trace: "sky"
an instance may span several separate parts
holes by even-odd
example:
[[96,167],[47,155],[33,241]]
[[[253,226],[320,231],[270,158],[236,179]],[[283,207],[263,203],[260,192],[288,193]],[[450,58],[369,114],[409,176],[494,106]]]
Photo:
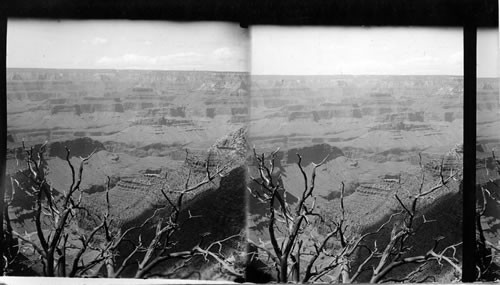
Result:
[[[132,69],[187,70],[249,71],[254,74],[305,75],[352,74],[399,75],[463,75],[463,31],[457,28],[379,27],[289,27],[255,26],[249,30],[240,28],[237,24],[207,22],[189,23],[150,21],[133,21],[121,20],[97,21],[13,20],[9,19],[7,33],[7,67],[48,68]],[[499,48],[498,29],[479,29],[478,34],[478,77],[499,77]]]
[[189,23],[120,20],[100,21],[11,20],[9,19],[7,27],[7,67],[50,68],[127,69],[189,70],[248,71],[248,30],[240,28],[238,24],[209,22]]
[[461,28],[432,28],[392,27],[282,27],[258,26],[251,29],[251,43],[252,51],[251,70],[252,74],[309,75],[347,74],[358,75],[362,74],[385,75],[463,75],[463,32]]
[[477,33],[477,77],[492,77],[499,78],[500,72],[499,54],[500,52],[499,29],[479,29]]

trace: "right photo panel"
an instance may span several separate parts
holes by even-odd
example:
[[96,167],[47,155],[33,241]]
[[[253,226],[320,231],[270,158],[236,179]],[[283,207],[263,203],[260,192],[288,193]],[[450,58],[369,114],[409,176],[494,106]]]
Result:
[[[445,28],[293,27],[257,26],[251,28],[251,103],[248,139],[253,149],[248,165],[248,217],[247,224],[250,259],[247,275],[260,282],[373,282],[437,282],[444,283],[460,280],[462,265],[463,75],[463,29]],[[486,93],[499,88],[496,82],[485,81]]]
[[477,279],[481,281],[494,281],[500,279],[500,146],[499,87],[499,29],[478,29],[477,34],[477,97],[476,116],[477,124],[476,131],[477,135],[476,144],[476,251],[476,259]]

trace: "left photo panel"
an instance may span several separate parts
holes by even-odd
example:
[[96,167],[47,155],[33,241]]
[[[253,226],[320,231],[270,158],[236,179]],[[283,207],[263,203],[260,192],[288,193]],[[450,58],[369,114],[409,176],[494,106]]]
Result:
[[249,34],[237,24],[208,22],[186,23],[142,21],[49,21],[9,19],[7,27],[7,170],[5,183],[4,250],[6,275],[76,277],[164,278],[238,281],[244,278],[246,255],[246,214],[245,164],[248,147],[246,137],[249,114]]

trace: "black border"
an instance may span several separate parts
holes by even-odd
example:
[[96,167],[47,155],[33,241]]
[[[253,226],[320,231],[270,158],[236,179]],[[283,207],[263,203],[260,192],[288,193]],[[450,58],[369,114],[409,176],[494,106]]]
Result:
[[[476,129],[476,39],[478,27],[498,27],[498,0],[333,0],[174,0],[12,0],[0,1],[0,34],[2,38],[0,52],[6,55],[6,40],[7,18],[96,19],[166,20],[181,21],[226,21],[238,23],[243,27],[254,25],[332,25],[355,26],[363,25],[374,26],[451,26],[464,28],[464,178],[463,184],[464,202],[464,221],[463,282],[470,282],[474,280],[474,258],[475,226],[474,222],[475,210],[475,151]],[[6,59],[4,55],[0,59],[0,135],[0,187],[3,187],[5,169],[7,125],[6,94]]]
[[482,0],[478,1],[464,0],[379,0],[372,1],[362,0],[335,0],[331,1],[317,0],[304,1],[300,0],[279,1],[265,0],[251,1],[250,22],[256,24],[305,25],[394,25],[405,26],[409,25],[428,26],[462,26],[467,22],[474,23],[479,26],[498,26],[498,1]]
[[200,0],[81,0],[77,1],[65,0],[6,0],[7,16],[12,17],[28,18],[32,17],[41,18],[104,19],[137,19],[191,21],[228,21],[241,23],[243,26],[261,24],[296,25],[396,25],[405,26],[409,25],[428,26],[462,26],[466,23],[473,24],[480,27],[498,27],[498,1],[492,0]]

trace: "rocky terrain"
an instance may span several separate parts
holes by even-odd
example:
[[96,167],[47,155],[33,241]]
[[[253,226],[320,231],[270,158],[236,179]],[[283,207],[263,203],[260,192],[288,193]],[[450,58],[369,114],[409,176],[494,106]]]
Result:
[[[212,172],[224,167],[224,171],[211,182],[191,193],[185,198],[186,208],[181,215],[185,219],[192,215],[199,216],[178,232],[175,250],[184,250],[194,246],[203,238],[205,242],[223,239],[244,230],[245,220],[244,169],[243,164],[247,148],[245,127],[248,116],[248,81],[246,73],[168,71],[9,69],[7,82],[8,136],[8,177],[21,182],[21,188],[7,178],[8,199],[12,202],[9,211],[14,228],[21,232],[34,233],[32,199],[24,188],[31,189],[22,172],[26,167],[23,145],[37,149],[46,141],[48,142],[44,163],[48,184],[61,194],[71,186],[71,173],[66,160],[66,147],[71,150],[69,158],[74,165],[78,165],[81,157],[94,153],[84,166],[82,183],[83,205],[88,211],[78,217],[77,223],[70,224],[73,232],[89,230],[95,225],[97,216],[102,215],[106,208],[105,195],[107,177],[110,177],[110,213],[114,226],[123,230],[142,223],[158,207],[167,203],[160,190],[178,191],[184,189],[187,178],[193,186],[205,177],[207,159]],[[219,268],[200,259],[193,261],[200,273],[189,278],[216,279]],[[225,243],[227,254],[240,249],[238,240]],[[154,235],[154,229],[144,229],[142,236],[146,241]],[[121,248],[121,254],[125,255],[131,249]],[[130,276],[134,269],[129,268],[125,275]],[[170,210],[166,209],[161,214],[167,216]],[[91,253],[83,259],[93,258]]]
[[[255,76],[251,78],[245,73],[177,71],[86,70],[7,69],[8,144],[8,175],[14,177],[23,166],[23,141],[28,148],[49,141],[46,162],[48,182],[59,191],[64,191],[70,183],[65,146],[71,149],[70,161],[75,162],[95,151],[91,159],[86,163],[82,184],[86,205],[94,213],[101,213],[105,207],[104,194],[107,177],[111,178],[111,214],[117,221],[116,226],[125,228],[142,222],[151,210],[164,202],[160,189],[181,189],[187,176],[192,175],[193,183],[203,178],[206,167],[213,170],[222,165],[230,166],[222,176],[189,196],[189,215],[202,214],[207,217],[179,235],[185,241],[179,248],[192,246],[197,236],[210,232],[211,238],[218,239],[242,230],[247,220],[250,236],[265,239],[262,220],[265,209],[250,199],[247,207],[245,186],[247,166],[254,165],[246,158],[251,145],[255,146],[257,152],[270,152],[280,147],[276,169],[281,174],[289,202],[294,204],[300,194],[302,183],[296,154],[301,153],[306,173],[311,171],[313,162],[318,162],[328,156],[325,166],[318,170],[316,193],[319,209],[334,215],[333,206],[338,204],[340,183],[346,184],[346,208],[362,229],[376,226],[393,205],[392,196],[403,189],[414,191],[421,173],[426,172],[426,186],[432,184],[441,161],[447,174],[462,168],[463,82],[462,77],[444,76]],[[498,85],[489,82],[484,88],[486,96],[478,97],[478,106],[491,114],[478,127],[493,128],[495,104],[492,88],[498,90]],[[11,210],[13,222],[28,232],[33,232],[33,226],[28,220],[30,206],[21,204]],[[457,182],[446,191],[439,192],[435,199],[443,199],[459,190]],[[74,228],[88,229],[93,221],[83,216]],[[452,213],[447,219],[448,224],[459,225],[461,218]],[[214,277],[207,272],[202,278]],[[429,206],[429,214],[437,210]],[[489,144],[491,136],[483,140]],[[12,189],[9,195],[17,195]],[[454,238],[460,234],[452,232]]]
[[249,113],[248,104],[249,93],[247,73],[215,72],[99,70],[7,69],[7,82],[8,136],[9,146],[18,145],[23,140],[28,143],[38,143],[48,140],[52,142],[82,137],[89,137],[103,143],[109,151],[130,153],[136,156],[165,156],[176,146],[186,146],[205,149],[212,142],[230,131],[232,126],[241,126],[245,124]]
[[[360,232],[376,227],[398,206],[393,194],[416,193],[421,175],[425,175],[424,188],[430,188],[438,182],[440,164],[448,175],[462,170],[463,119],[463,78],[453,76],[253,76],[251,87],[251,113],[249,125],[249,141],[260,152],[270,153],[280,147],[277,154],[276,175],[280,174],[289,203],[297,202],[303,190],[302,174],[296,164],[298,152],[303,156],[302,164],[307,174],[313,170],[312,162],[318,163],[326,157],[326,163],[318,169],[315,188],[316,206],[324,212],[327,219],[333,219],[339,215],[339,200],[341,183],[345,183],[345,201],[346,213]],[[449,214],[441,215],[440,227],[452,225],[447,236],[447,244],[461,240],[460,226],[462,218],[458,179],[423,203],[421,214],[432,215],[446,210]],[[249,231],[252,240],[268,240],[266,222],[262,215],[266,210],[264,205],[250,202]],[[434,237],[443,234],[438,227],[433,226],[428,230],[424,231],[419,239],[432,241]],[[445,283],[455,278],[427,270],[428,274],[439,274]],[[426,248],[424,243],[416,245],[416,253]],[[491,103],[484,103],[485,108],[491,108]],[[454,209],[446,208],[453,203]]]
[[[328,156],[327,162],[318,176],[317,194],[324,198],[335,197],[341,182],[352,187],[349,191],[376,197],[383,189],[393,187],[394,177],[401,181],[420,172],[419,153],[426,168],[437,169],[444,156],[445,169],[461,168],[461,160],[450,153],[461,153],[463,116],[463,82],[461,77],[445,76],[253,76],[251,90],[251,113],[249,127],[249,141],[260,152],[270,152],[280,146],[278,166],[284,177],[283,183],[291,194],[298,195],[300,191],[300,172],[295,164],[297,160],[296,153],[300,153],[304,158],[302,163],[308,171],[312,169],[311,162],[318,162]],[[491,102],[483,105],[491,107]],[[374,201],[369,207],[377,205]]]
[[[500,177],[499,166],[495,159],[499,160],[500,138],[499,132],[500,128],[499,105],[500,95],[498,79],[488,78],[479,78],[477,84],[477,120],[476,171],[476,195],[478,199],[477,205],[478,209],[483,209],[483,197],[481,192],[481,188],[485,189],[491,193],[491,196],[486,195],[486,207],[483,215],[481,219],[481,225],[485,239],[493,245],[498,246],[500,239],[500,229],[499,225],[500,209],[498,202],[500,190]],[[493,264],[484,278],[489,281],[498,280],[500,273],[500,256],[497,250],[493,249],[492,256]]]
[[463,89],[463,81],[461,77],[445,76],[300,76],[252,76],[252,85],[250,135],[252,143],[265,149],[270,149],[278,145],[284,148],[293,148],[321,143],[331,144],[343,149],[348,147],[366,152],[376,153],[396,148],[405,151],[417,149],[444,153],[451,146],[461,141],[461,128],[463,121],[462,99]]
[[[85,166],[82,184],[82,207],[87,210],[80,212],[76,221],[69,224],[72,231],[69,241],[78,242],[78,236],[72,234],[84,231],[90,231],[98,224],[106,209],[106,178],[111,177],[109,193],[110,209],[110,217],[113,221],[113,227],[122,231],[132,227],[141,225],[159,207],[166,207],[158,213],[157,219],[169,215],[171,210],[161,191],[183,191],[187,180],[191,186],[205,179],[206,164],[192,164],[188,158],[180,162],[167,164],[164,162],[131,157],[125,154],[120,155],[108,152],[95,141],[87,138],[49,144],[47,148],[48,155],[44,160],[44,167],[49,185],[55,190],[55,198],[66,191],[71,183],[70,172],[66,161],[56,155],[61,144],[71,147],[83,140],[87,146],[98,146]],[[203,239],[205,243],[237,235],[245,229],[245,168],[243,164],[247,147],[245,129],[239,129],[221,138],[205,151],[200,161],[207,162],[206,157],[212,157],[208,167],[211,172],[217,171],[220,167],[225,169],[210,182],[186,195],[180,219],[185,220],[181,229],[174,237],[178,240],[171,251],[180,251],[189,249],[196,245]],[[25,173],[22,154],[18,150],[19,170],[8,175],[7,196],[10,205],[9,213],[14,230],[30,235],[36,233],[33,217],[34,201],[33,194],[30,194],[31,184]],[[217,264],[205,262],[203,257],[192,259],[193,265],[178,272],[177,278],[197,278],[208,279],[229,277],[220,274]],[[223,251],[230,256],[233,252],[237,256],[244,247],[238,238],[224,243]],[[146,227],[139,232],[143,241],[149,241],[154,235],[154,227]],[[129,266],[122,276],[134,277],[135,267]],[[125,246],[120,246],[120,255],[125,256],[133,250]],[[91,260],[94,253],[90,251],[83,256],[83,260]],[[86,156],[92,152],[81,148],[79,155]],[[76,165],[79,159],[74,155],[69,159]],[[139,236],[131,235],[127,239],[138,240]],[[42,269],[34,266],[35,276]],[[175,199],[177,194],[169,194],[171,199]],[[193,269],[199,274],[192,277]],[[161,274],[162,270],[155,270],[156,274]],[[29,258],[29,252],[22,252]],[[140,252],[136,258],[141,258]],[[39,144],[34,149],[39,149]]]
[[[485,160],[489,157],[491,157],[492,151],[499,148],[500,144],[500,138],[498,131],[500,127],[499,112],[500,110],[499,105],[500,95],[498,79],[488,78],[479,78],[477,84],[478,89],[477,92],[477,105],[476,109],[477,113],[477,126],[476,130],[477,134],[477,139],[476,156],[479,163],[484,165]],[[483,180],[479,180],[478,183],[483,183]]]

